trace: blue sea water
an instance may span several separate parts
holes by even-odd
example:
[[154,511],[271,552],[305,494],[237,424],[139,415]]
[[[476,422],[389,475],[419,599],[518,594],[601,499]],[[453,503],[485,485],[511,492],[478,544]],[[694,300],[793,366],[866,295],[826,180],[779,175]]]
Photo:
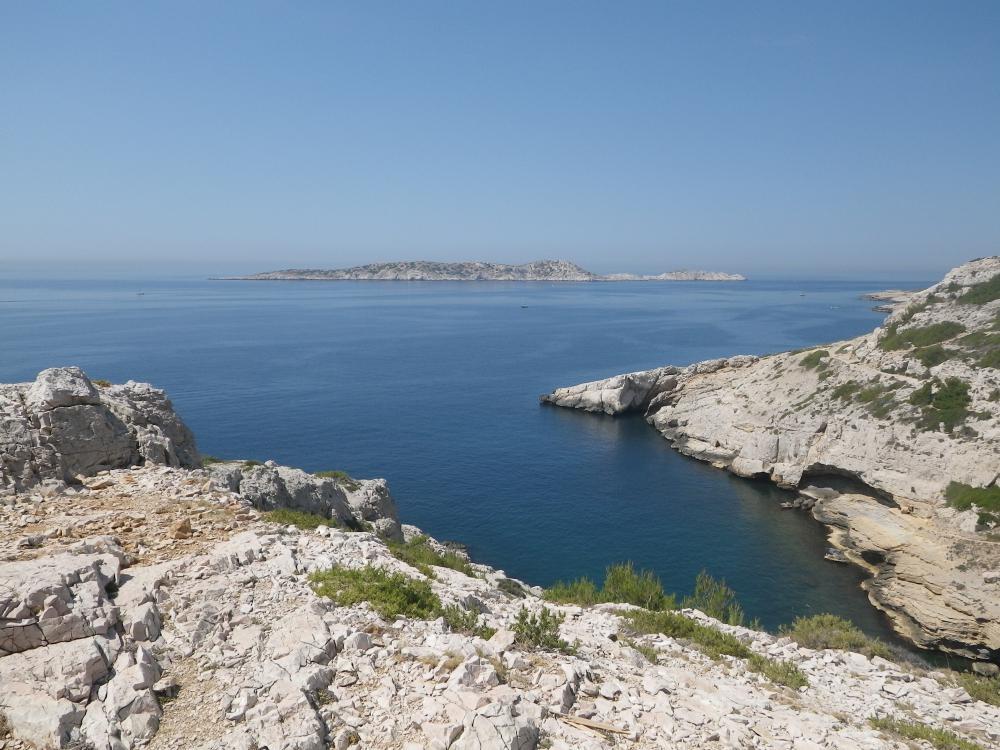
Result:
[[749,614],[771,629],[800,615],[828,611],[850,618],[870,633],[886,635],[888,627],[860,589],[860,571],[823,560],[825,534],[805,513],[779,510],[784,493],[769,484],[739,479],[676,453],[640,417],[610,418],[538,405],[538,395],[557,387],[629,371],[741,353],[774,352],[856,336],[875,327],[882,318],[859,294],[887,287],[922,288],[931,280],[687,282],[661,283],[236,282],[199,279],[45,279],[0,277],[0,382],[31,380],[44,367],[76,363],[96,379],[149,381],[167,390],[206,454],[277,461],[311,470],[342,469],[358,477],[386,476],[404,519],[434,535],[467,543],[474,558],[538,585],[586,574],[600,580],[606,565],[623,559],[656,571],[668,589],[685,594],[701,568],[729,581]]

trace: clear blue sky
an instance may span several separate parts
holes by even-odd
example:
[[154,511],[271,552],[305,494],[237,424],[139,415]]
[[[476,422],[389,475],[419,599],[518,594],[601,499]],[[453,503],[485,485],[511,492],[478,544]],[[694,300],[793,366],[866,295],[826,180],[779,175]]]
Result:
[[562,256],[598,271],[647,271],[702,267],[751,273],[880,272],[893,268],[936,273],[973,256],[1000,253],[1000,2],[523,2],[4,2],[0,8],[0,260],[4,266],[137,264],[192,269],[248,271],[295,266],[336,266],[392,259],[488,259],[511,262]]

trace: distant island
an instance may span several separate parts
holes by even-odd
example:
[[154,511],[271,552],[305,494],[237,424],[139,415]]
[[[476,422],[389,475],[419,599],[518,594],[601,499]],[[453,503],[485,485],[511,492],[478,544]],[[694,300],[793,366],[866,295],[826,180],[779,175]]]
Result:
[[676,271],[655,275],[620,274],[600,275],[590,272],[571,262],[560,260],[542,260],[519,265],[478,262],[450,262],[412,261],[377,263],[342,269],[290,269],[266,272],[244,276],[223,277],[223,280],[302,280],[325,281],[356,280],[403,281],[562,281],[583,282],[606,281],[744,281],[745,277],[738,274],[708,271]]

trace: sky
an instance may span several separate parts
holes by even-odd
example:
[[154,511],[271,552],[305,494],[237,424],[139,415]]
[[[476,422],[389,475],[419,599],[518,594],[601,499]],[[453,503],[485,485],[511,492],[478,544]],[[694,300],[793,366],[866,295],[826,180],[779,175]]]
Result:
[[282,2],[42,2],[0,2],[0,269],[143,268],[239,273],[293,267],[335,267],[387,260],[491,260],[505,263],[563,257],[598,272],[702,268],[761,274],[869,274],[934,275],[973,257],[1000,253],[1000,2],[817,2],[590,2],[586,0]]

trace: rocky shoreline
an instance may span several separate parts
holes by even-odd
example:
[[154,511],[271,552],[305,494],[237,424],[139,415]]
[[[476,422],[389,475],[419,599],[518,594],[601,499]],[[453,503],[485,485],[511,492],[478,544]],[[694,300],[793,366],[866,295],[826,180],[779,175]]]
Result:
[[620,274],[601,275],[595,274],[569,261],[555,260],[543,260],[519,265],[478,262],[451,262],[411,261],[373,264],[343,269],[289,269],[242,276],[224,277],[224,280],[393,281],[547,281],[551,282],[644,281],[743,281],[743,275],[709,271],[676,271],[655,275]]
[[[745,657],[711,656],[684,638],[637,633],[621,618],[631,605],[565,606],[545,603],[539,590],[487,566],[467,562],[449,567],[409,563],[396,552],[392,540],[419,538],[419,530],[402,524],[384,481],[313,475],[269,462],[233,461],[205,463],[162,392],[147,386],[95,386],[75,367],[43,372],[34,383],[6,387],[0,411],[4,428],[0,501],[0,747],[184,750],[306,750],[364,748],[491,750],[642,748],[902,748],[895,721],[934,728],[973,747],[1000,747],[1000,708],[974,699],[949,676],[847,651],[813,650],[781,637],[719,622],[693,609],[677,615],[734,640],[747,654],[797,673],[795,688],[774,683]],[[467,630],[446,617],[386,617],[365,602],[339,606],[317,592],[313,576],[327,570],[381,571],[427,587],[431,595],[477,625]],[[50,429],[66,420],[50,411],[68,408],[109,419],[124,390],[150,396],[112,431],[115,441],[95,442],[86,430]],[[518,633],[524,615],[557,614],[559,644],[532,646]],[[323,521],[311,528],[278,521],[283,510]],[[157,416],[156,440],[146,438]]]
[[868,335],[807,350],[767,356],[738,356],[681,367],[662,367],[560,389],[541,397],[542,403],[608,414],[638,412],[679,451],[744,477],[766,478],[784,488],[813,493],[812,514],[831,529],[831,541],[874,576],[865,584],[871,602],[889,615],[899,633],[923,647],[1000,663],[1000,536],[990,509],[949,499],[956,491],[995,492],[1000,471],[1000,374],[996,360],[1000,305],[994,289],[1000,276],[1000,257],[975,260],[950,272],[938,285],[899,300],[887,322]]

